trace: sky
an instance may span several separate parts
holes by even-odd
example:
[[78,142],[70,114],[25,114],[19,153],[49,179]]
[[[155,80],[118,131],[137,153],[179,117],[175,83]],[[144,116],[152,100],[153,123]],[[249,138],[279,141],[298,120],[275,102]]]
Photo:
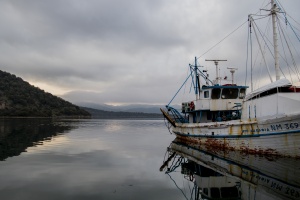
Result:
[[[215,68],[213,62],[206,62],[205,59],[228,59],[220,64],[220,76],[231,76],[226,67],[238,68],[235,78],[238,84],[244,84],[246,67],[248,30],[247,25],[248,14],[257,13],[263,5],[267,5],[268,1],[258,0],[151,0],[45,0],[0,0],[0,69],[12,73],[33,85],[53,94],[61,97],[74,103],[83,102],[103,103],[115,105],[126,104],[167,104],[175,94],[187,76],[189,64],[193,64],[196,56],[199,64],[209,71],[211,77],[215,77]],[[287,0],[280,3],[294,20],[300,23],[300,0]],[[300,49],[300,41],[294,40],[294,49]],[[174,102],[179,102],[184,98],[182,93]],[[183,89],[185,93],[189,93],[190,84]],[[267,75],[260,75],[265,80]]]

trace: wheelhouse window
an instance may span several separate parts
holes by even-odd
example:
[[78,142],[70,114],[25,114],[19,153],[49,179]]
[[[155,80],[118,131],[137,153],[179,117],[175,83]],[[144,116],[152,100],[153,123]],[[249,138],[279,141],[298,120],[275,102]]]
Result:
[[223,88],[222,91],[222,99],[236,99],[238,96],[238,88]]
[[245,97],[246,93],[246,89],[245,88],[242,88],[240,89],[239,98],[242,99]]
[[204,91],[204,98],[209,98],[209,91]]
[[212,91],[211,98],[214,99],[219,99],[220,97],[221,89],[219,88],[216,88],[212,89]]

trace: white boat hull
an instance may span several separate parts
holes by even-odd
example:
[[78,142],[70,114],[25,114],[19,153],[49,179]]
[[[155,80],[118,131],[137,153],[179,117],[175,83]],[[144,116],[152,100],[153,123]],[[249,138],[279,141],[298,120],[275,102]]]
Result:
[[187,123],[177,124],[172,130],[178,138],[186,142],[190,142],[195,144],[204,145],[207,149],[214,150],[224,149],[231,150],[237,150],[252,154],[267,154],[291,157],[300,157],[300,116],[288,117],[276,118],[272,120],[262,121],[253,121],[243,122],[238,120],[225,123],[216,122],[214,123]]

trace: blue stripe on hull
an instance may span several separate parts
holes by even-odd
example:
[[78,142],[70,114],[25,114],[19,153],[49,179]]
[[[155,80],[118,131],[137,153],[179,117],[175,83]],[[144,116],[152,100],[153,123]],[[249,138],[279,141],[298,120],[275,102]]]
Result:
[[255,134],[249,135],[251,134],[243,135],[199,135],[185,134],[178,132],[174,132],[175,134],[186,137],[194,137],[211,138],[247,138],[258,137],[262,137],[276,135],[284,135],[289,134],[300,133],[300,130],[293,130],[293,131],[275,132],[260,134]]

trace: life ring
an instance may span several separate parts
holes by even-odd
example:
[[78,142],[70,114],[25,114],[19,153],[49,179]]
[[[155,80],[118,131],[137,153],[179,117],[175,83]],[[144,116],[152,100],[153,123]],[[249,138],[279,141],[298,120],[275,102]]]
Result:
[[194,110],[195,106],[193,100],[190,104],[190,110]]

